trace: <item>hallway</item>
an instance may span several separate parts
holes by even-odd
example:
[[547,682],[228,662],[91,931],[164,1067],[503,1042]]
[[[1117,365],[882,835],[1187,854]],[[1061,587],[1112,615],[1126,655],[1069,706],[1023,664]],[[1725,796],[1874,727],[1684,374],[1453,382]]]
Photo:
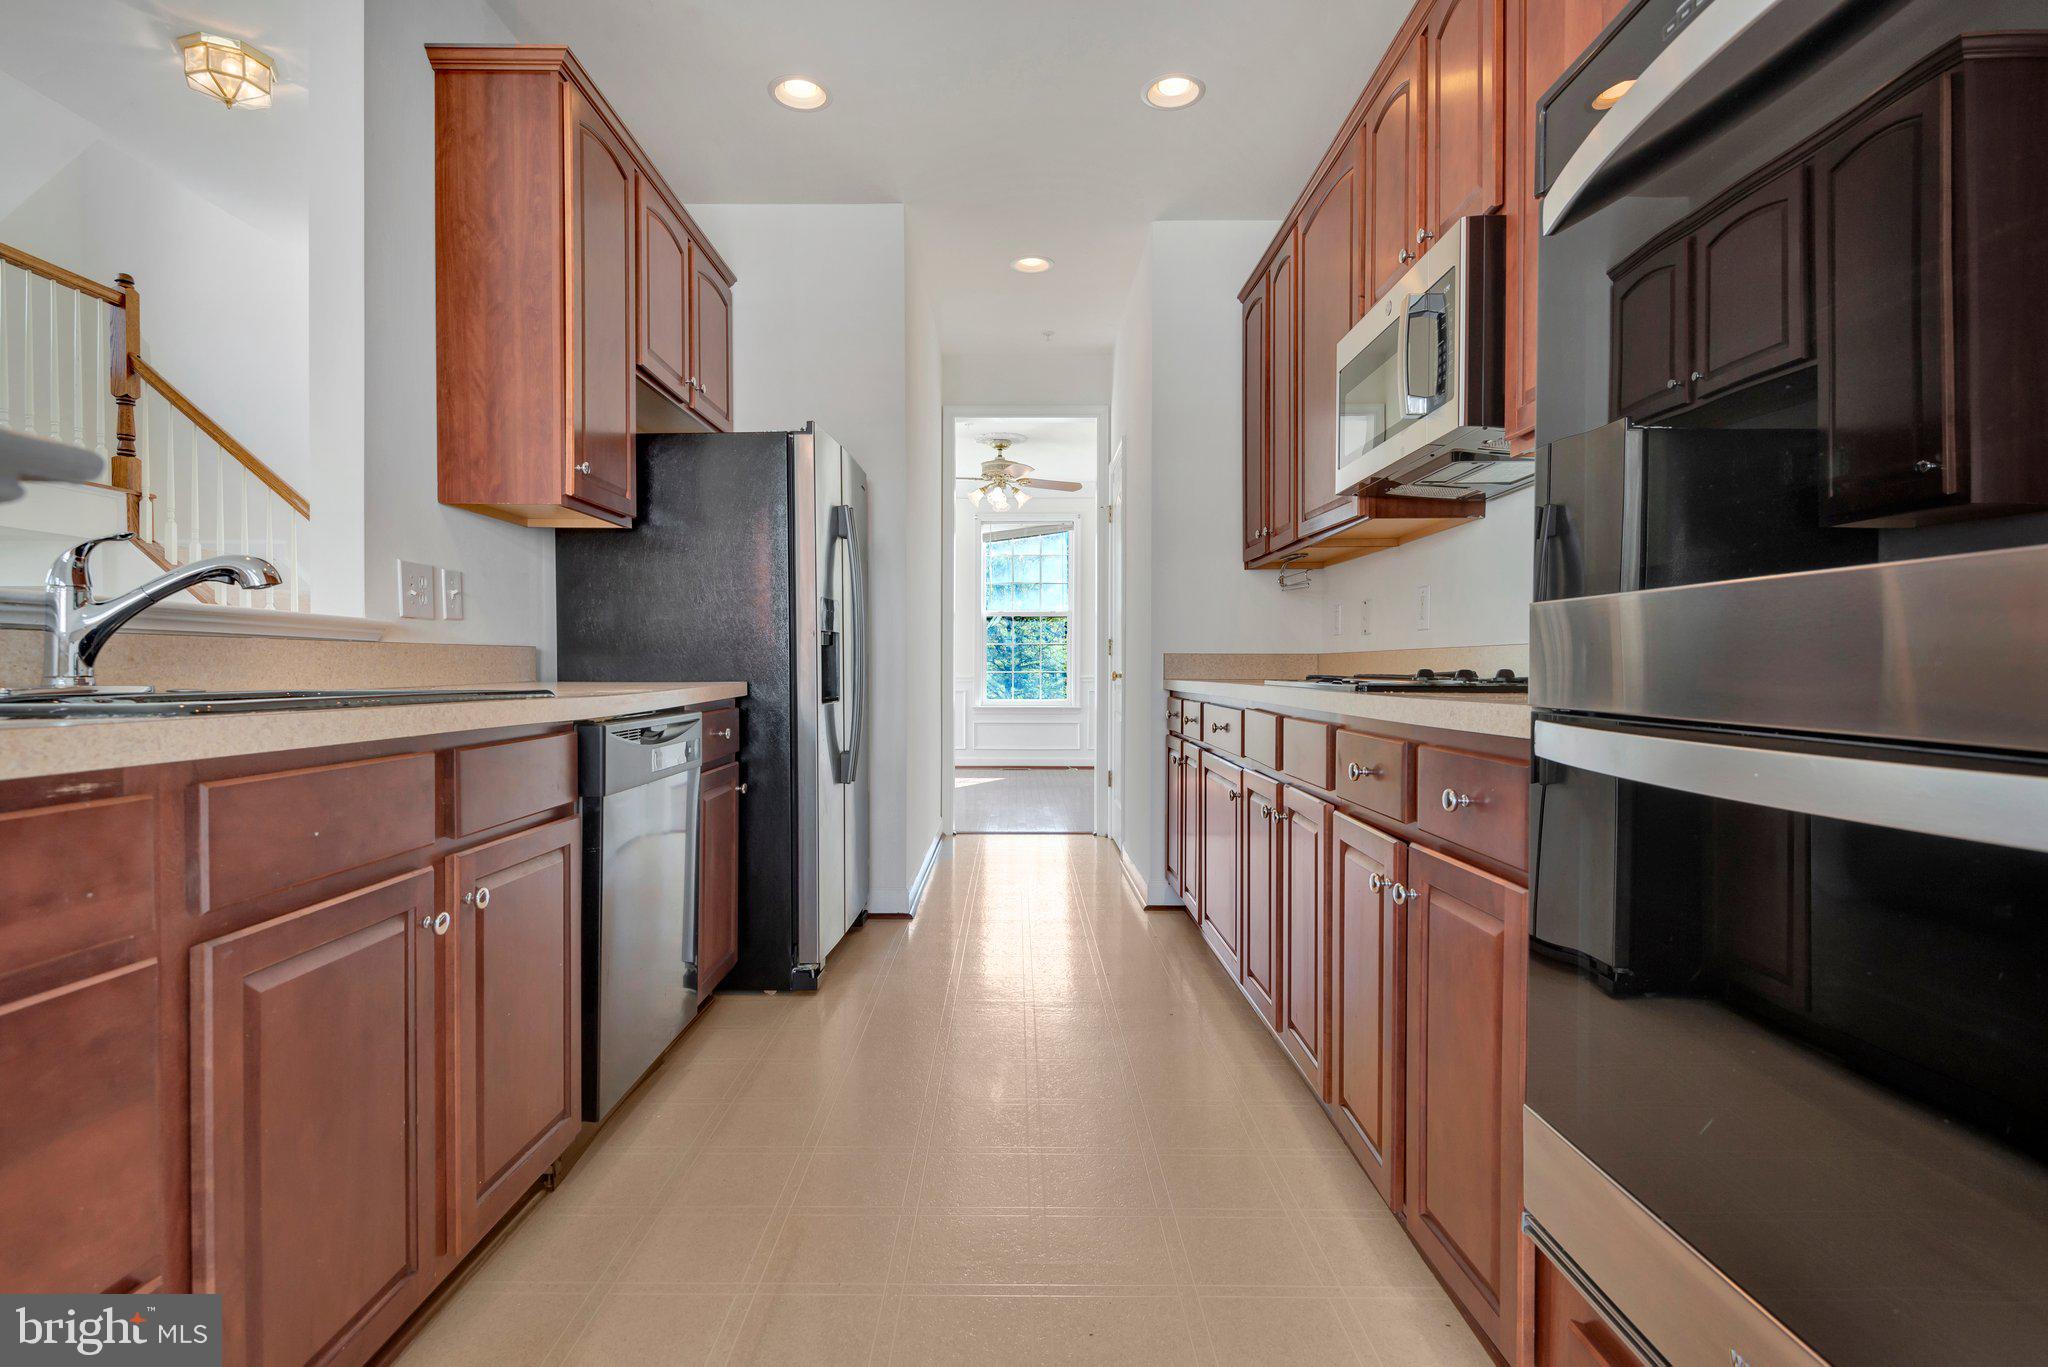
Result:
[[955,796],[954,829],[961,834],[1085,834],[1092,830],[1093,769],[1083,768],[955,768],[954,773]]
[[1334,1363],[1412,1367],[1489,1362],[1286,1060],[1178,912],[1142,910],[1107,842],[1085,837],[967,836],[951,842],[916,922],[874,921],[841,945],[816,996],[721,997],[558,1189],[539,1198],[402,1358],[406,1364],[1037,1364]]

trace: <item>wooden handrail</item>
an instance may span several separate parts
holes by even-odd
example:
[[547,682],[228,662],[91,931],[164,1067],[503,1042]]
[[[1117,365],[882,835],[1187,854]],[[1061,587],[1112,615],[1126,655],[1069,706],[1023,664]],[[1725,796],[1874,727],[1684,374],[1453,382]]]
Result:
[[303,517],[310,519],[310,508],[306,499],[164,378],[147,360],[138,355],[130,358],[136,373],[168,402]]
[[125,297],[120,289],[102,284],[16,248],[0,243],[0,261],[5,261],[33,274],[118,307],[122,305]]

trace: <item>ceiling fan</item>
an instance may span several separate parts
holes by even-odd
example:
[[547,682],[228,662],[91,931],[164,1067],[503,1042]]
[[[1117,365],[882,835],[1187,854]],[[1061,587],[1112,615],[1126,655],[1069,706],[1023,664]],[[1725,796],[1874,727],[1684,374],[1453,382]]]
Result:
[[[984,504],[997,511],[1023,507],[1031,498],[1031,489],[1078,493],[1084,486],[1079,482],[1032,478],[1032,466],[1008,459],[1007,450],[1025,440],[1022,435],[1011,433],[991,433],[979,438],[981,443],[992,448],[996,454],[982,464],[978,480],[968,496],[977,506]],[[962,476],[964,480],[976,481],[976,476]]]

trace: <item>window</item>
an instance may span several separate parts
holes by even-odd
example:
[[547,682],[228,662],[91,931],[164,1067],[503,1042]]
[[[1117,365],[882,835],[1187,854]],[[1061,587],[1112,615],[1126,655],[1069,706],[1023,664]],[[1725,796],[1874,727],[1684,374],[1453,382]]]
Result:
[[1070,698],[1070,636],[1072,601],[1072,522],[1054,524],[983,525],[981,555],[981,591],[983,618],[983,697],[986,702],[1067,702]]

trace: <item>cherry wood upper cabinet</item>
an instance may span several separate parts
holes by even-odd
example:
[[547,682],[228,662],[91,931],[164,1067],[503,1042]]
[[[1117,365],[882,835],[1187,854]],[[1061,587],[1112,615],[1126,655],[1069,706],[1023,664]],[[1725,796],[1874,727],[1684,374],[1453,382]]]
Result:
[[739,855],[741,782],[738,763],[726,763],[706,772],[701,781],[699,830],[698,959],[698,987],[700,994],[710,994],[736,964],[738,955]]
[[365,1361],[415,1309],[425,1294],[435,1253],[431,1208],[435,1186],[434,875],[420,870],[196,946],[192,962],[193,1290],[221,1294],[226,1359],[235,1365]]
[[691,254],[692,268],[690,303],[691,341],[690,409],[709,426],[718,431],[731,431],[732,388],[731,281],[715,258],[699,242],[693,241]]
[[436,279],[440,502],[527,526],[588,527],[629,526],[635,512],[634,440],[641,432],[730,426],[730,274],[568,49],[549,45],[482,47],[428,45],[435,73]]
[[679,403],[687,404],[691,395],[689,325],[691,274],[689,234],[645,176],[635,176],[638,215],[637,342],[636,357],[640,373]]
[[1682,407],[1691,399],[1690,367],[1692,279],[1690,238],[1678,241],[1644,259],[1624,267],[1614,280],[1611,305],[1612,373],[1612,408],[1616,417],[1644,420]]
[[1264,290],[1270,325],[1268,336],[1268,370],[1267,483],[1262,521],[1268,530],[1266,539],[1268,551],[1283,549],[1297,538],[1298,509],[1296,499],[1300,454],[1299,397],[1299,300],[1295,232],[1291,227],[1266,268]]
[[1330,830],[1334,815],[1330,804],[1290,786],[1282,792],[1284,806],[1282,872],[1284,888],[1281,930],[1282,979],[1281,1042],[1320,1099],[1328,1100],[1328,997],[1330,905]]
[[1279,950],[1280,897],[1282,888],[1282,802],[1279,784],[1248,769],[1244,775],[1243,933],[1240,960],[1240,980],[1244,992],[1269,1028],[1278,1029],[1281,994]]
[[1404,1200],[1402,1157],[1404,1009],[1406,990],[1404,891],[1396,893],[1406,872],[1406,845],[1339,813],[1333,823],[1331,990],[1332,1103],[1341,1135],[1392,1210],[1400,1211]]
[[1807,169],[1803,164],[1790,170],[1720,212],[1694,234],[1696,305],[1693,311],[1690,384],[1696,401],[1811,358]]
[[1296,530],[1302,538],[1357,519],[1364,511],[1361,499],[1335,493],[1337,443],[1336,347],[1359,316],[1361,242],[1360,139],[1355,140],[1326,174],[1302,215],[1296,256],[1300,295],[1299,346],[1299,424],[1301,435],[1296,480]]
[[1201,875],[1200,922],[1204,939],[1234,979],[1240,975],[1240,852],[1243,841],[1243,769],[1205,752],[1201,756],[1200,805]]
[[1425,132],[1427,201],[1423,227],[1434,237],[1440,237],[1456,220],[1467,215],[1489,213],[1501,207],[1504,129],[1504,0],[1435,0],[1426,23],[1424,50],[1427,59]]
[[502,1217],[574,1138],[580,1122],[580,821],[569,818],[476,847],[447,860],[443,908],[451,917],[443,949],[455,957],[450,974],[456,989],[444,999],[444,1029],[455,1068],[450,1180],[455,1222],[463,1246],[469,1246]]
[[1418,254],[1418,235],[1424,230],[1422,217],[1424,36],[1412,37],[1368,109],[1363,132],[1368,225],[1363,289],[1356,317],[1377,300],[1408,270]]
[[1517,1316],[1518,1221],[1521,1207],[1522,1025],[1526,992],[1527,894],[1517,885],[1413,845],[1408,852],[1406,1154],[1408,1229],[1419,1250],[1471,1318],[1505,1355],[1514,1351]]
[[1243,558],[1248,563],[1265,554],[1268,548],[1268,492],[1271,463],[1269,341],[1271,326],[1267,280],[1261,277],[1241,303],[1242,542]]

